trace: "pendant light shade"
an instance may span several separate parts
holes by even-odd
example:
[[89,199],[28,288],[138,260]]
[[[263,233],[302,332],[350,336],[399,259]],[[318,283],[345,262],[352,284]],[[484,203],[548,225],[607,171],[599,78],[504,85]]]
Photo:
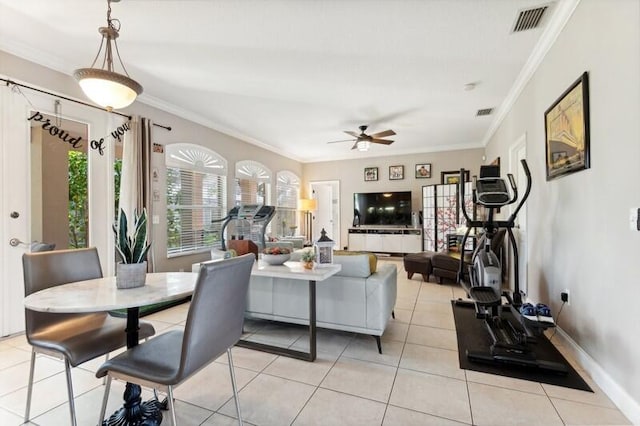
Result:
[[[92,101],[109,110],[120,109],[130,105],[143,90],[142,86],[129,76],[120,57],[116,40],[119,35],[120,21],[116,19],[111,19],[111,8],[110,4],[112,0],[108,0],[107,27],[100,27],[99,31],[103,38],[96,56],[90,68],[81,68],[74,71],[74,76],[84,92]],[[119,62],[125,74],[114,72],[113,55],[113,46]],[[105,46],[103,68],[93,68],[101,54],[103,46]]]

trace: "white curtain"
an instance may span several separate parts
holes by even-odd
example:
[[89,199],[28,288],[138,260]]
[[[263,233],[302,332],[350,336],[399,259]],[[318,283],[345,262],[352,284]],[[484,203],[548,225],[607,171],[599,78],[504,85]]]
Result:
[[131,121],[131,130],[125,133],[123,143],[123,151],[119,206],[125,213],[128,218],[132,218],[135,209],[140,213],[143,208],[147,208],[148,222],[148,233],[151,244],[151,248],[147,260],[149,271],[154,272],[154,246],[151,237],[153,235],[152,222],[151,185],[151,164],[150,166],[152,148],[151,133],[153,125],[150,119],[134,116]]

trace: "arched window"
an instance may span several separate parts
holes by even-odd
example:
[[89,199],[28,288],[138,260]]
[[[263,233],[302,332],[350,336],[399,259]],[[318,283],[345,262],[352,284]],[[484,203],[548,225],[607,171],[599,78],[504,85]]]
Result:
[[292,172],[288,171],[279,171],[276,176],[276,216],[274,220],[275,226],[273,228],[279,236],[291,236],[295,235],[298,228],[297,202],[300,197],[300,178]]
[[227,161],[213,151],[198,145],[183,143],[166,145],[167,191],[167,256],[198,251],[215,247],[219,248],[221,244],[221,222],[212,224],[213,220],[221,219],[227,215]]
[[271,178],[271,171],[262,164],[258,162],[250,160],[236,162],[235,179],[235,205],[246,204],[254,204],[269,205],[271,197],[271,190],[270,186]]

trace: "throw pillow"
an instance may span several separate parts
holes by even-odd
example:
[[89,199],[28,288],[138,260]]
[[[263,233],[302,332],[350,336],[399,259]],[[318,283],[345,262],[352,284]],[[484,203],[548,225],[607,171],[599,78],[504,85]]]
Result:
[[368,255],[369,259],[370,273],[372,274],[376,272],[377,268],[377,257],[372,253],[366,252],[352,251],[338,250],[334,250],[334,256],[340,256],[359,255],[364,254]]

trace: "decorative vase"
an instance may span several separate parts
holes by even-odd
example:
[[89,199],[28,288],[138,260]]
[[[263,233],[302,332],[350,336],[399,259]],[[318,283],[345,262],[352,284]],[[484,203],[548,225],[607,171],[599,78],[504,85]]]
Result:
[[302,264],[303,268],[308,269],[313,269],[314,263],[313,261],[302,261]]
[[141,263],[134,263],[130,264],[120,263],[116,264],[116,285],[118,289],[127,289],[141,287],[145,285],[147,270],[147,262],[145,261]]

